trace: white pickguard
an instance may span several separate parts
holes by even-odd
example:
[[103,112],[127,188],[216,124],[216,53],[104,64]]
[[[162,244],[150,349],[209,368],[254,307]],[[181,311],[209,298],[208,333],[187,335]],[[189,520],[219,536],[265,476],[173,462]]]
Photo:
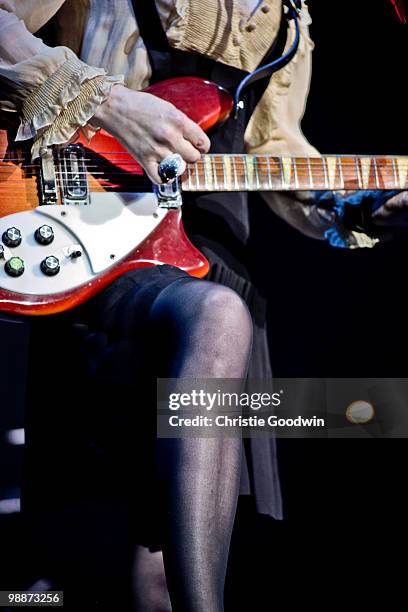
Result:
[[[115,193],[92,193],[90,205],[73,205],[67,206],[47,205],[41,206],[31,211],[16,213],[0,219],[0,239],[5,229],[16,226],[22,232],[22,243],[16,248],[4,247],[5,257],[0,266],[0,286],[11,291],[34,295],[44,295],[69,290],[90,281],[96,276],[125,257],[145,239],[161,222],[167,214],[167,209],[159,208],[156,195],[152,193],[137,194]],[[22,276],[14,278],[5,273],[4,264],[13,255],[24,259],[25,271]],[[51,245],[45,246],[38,244],[34,237],[35,230],[45,223],[53,228],[55,238]],[[50,277],[43,274],[40,267],[41,261],[49,255],[59,258],[61,270],[56,276]],[[79,245],[83,253],[81,257],[72,260],[67,251],[75,245]]]

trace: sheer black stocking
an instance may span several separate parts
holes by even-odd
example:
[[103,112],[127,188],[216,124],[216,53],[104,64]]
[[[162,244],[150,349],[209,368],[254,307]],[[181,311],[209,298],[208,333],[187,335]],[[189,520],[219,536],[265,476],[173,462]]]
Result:
[[[239,489],[241,452],[241,439],[202,439],[158,440],[159,475],[164,496],[164,559],[173,612],[221,612],[223,608],[223,592],[230,540]],[[246,307],[237,294],[225,287],[204,281],[198,282],[188,277],[174,282],[160,293],[150,310],[150,323],[165,332],[168,339],[166,353],[169,357],[159,375],[168,377],[239,378],[245,377],[251,344],[252,324]]]

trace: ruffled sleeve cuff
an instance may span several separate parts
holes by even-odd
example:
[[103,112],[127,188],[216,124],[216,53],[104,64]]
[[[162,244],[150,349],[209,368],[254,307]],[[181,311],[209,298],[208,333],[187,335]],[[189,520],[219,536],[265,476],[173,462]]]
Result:
[[[76,57],[72,57],[63,62],[52,75],[30,93],[24,100],[21,111],[21,123],[16,137],[18,141],[33,139],[32,154],[34,160],[38,157],[42,148],[67,142],[73,137],[80,128],[84,128],[96,111],[99,105],[108,98],[111,88],[115,84],[123,83],[123,76],[107,76],[103,69],[88,66]],[[85,134],[90,137],[93,132],[89,129]]]

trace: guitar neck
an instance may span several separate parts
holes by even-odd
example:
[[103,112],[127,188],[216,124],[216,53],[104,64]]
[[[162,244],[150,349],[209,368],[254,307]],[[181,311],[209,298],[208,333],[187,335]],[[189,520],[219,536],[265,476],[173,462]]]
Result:
[[182,180],[184,191],[284,191],[307,190],[403,190],[408,188],[408,157],[361,156],[283,157],[255,155],[206,154],[195,164],[189,164]]

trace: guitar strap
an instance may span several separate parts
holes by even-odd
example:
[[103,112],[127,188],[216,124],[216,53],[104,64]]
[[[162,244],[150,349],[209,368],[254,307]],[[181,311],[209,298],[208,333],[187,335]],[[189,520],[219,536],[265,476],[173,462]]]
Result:
[[165,52],[171,50],[167,37],[163,28],[157,8],[155,0],[132,0],[133,7],[139,30],[145,46],[149,53],[153,51]]
[[[260,67],[243,78],[235,89],[235,103],[236,115],[244,104],[241,98],[242,91],[255,82],[270,77],[276,72],[288,64],[295,55],[298,48],[300,39],[299,16],[301,8],[301,0],[282,0],[287,10],[283,10],[281,24],[278,35],[266,55]],[[169,58],[174,51],[169,44],[167,37],[161,23],[155,0],[132,0],[134,12],[142,39],[148,52],[152,66],[156,66],[157,58],[162,62],[165,53]],[[296,32],[294,41],[288,51],[284,52],[287,39],[289,21],[294,19]]]
[[[132,0],[133,8],[140,34],[142,38],[148,54],[153,72],[157,65],[161,65],[164,72],[171,73],[171,57],[172,49],[169,43],[160,19],[155,0]],[[162,65],[165,61],[165,66]]]

